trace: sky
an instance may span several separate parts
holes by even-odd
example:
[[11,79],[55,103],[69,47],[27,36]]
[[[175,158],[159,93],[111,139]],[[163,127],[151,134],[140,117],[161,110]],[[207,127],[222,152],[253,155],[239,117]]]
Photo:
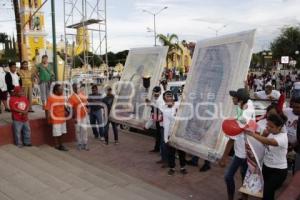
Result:
[[[269,48],[271,41],[278,36],[282,27],[287,26],[300,26],[300,17],[299,13],[300,5],[300,0],[107,0],[107,19],[108,41],[108,51],[114,52],[137,47],[146,47],[154,45],[154,41],[153,32],[146,31],[148,27],[153,31],[153,16],[143,11],[145,9],[155,13],[167,5],[167,9],[162,11],[156,18],[157,24],[157,33],[167,34],[168,33],[174,33],[178,35],[180,40],[186,40],[195,42],[204,39],[215,37],[218,29],[218,35],[222,35],[252,29],[257,29],[254,51],[258,51]],[[0,0],[0,32],[13,33],[15,28],[13,21],[5,21],[14,19],[13,11],[9,8],[11,0]],[[55,0],[56,6],[56,34],[59,39],[64,33],[63,10],[63,0]],[[50,0],[48,1],[43,9],[46,16],[46,30],[49,40],[52,38],[51,29]],[[86,0],[92,2],[96,0]]]

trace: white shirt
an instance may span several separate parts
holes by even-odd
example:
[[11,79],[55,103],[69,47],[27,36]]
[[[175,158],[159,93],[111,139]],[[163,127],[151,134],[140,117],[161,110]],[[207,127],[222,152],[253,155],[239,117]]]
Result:
[[288,138],[289,143],[293,144],[297,142],[297,126],[298,116],[297,116],[293,113],[292,108],[287,108],[283,110],[284,114],[286,115],[288,119],[286,123]]
[[15,71],[15,73],[10,72],[12,79],[12,83],[15,87],[20,86],[19,82],[20,78]]
[[288,146],[288,142],[287,133],[282,133],[284,132],[277,134],[269,134],[268,138],[271,138],[276,140],[279,146],[267,146],[265,150],[265,154],[264,157],[263,162],[267,167],[271,168],[282,169],[286,169],[287,167],[287,158],[286,158]]
[[175,116],[179,106],[179,103],[177,102],[176,101],[172,108],[170,108],[166,105],[164,105],[161,109],[161,110],[163,114],[163,118],[164,136],[164,142],[167,143],[169,139],[170,133],[170,129],[175,121]]
[[5,79],[6,72],[4,71],[3,67],[0,67],[0,90],[4,92],[7,91],[7,87]]
[[254,83],[256,86],[257,91],[258,90],[262,90],[263,82],[261,79],[256,79],[255,78]]
[[276,90],[272,90],[272,92],[268,95],[264,92],[266,91],[260,91],[255,93],[259,99],[265,100],[269,100],[270,95],[271,96],[277,100],[279,99],[281,94],[280,93],[280,92]]
[[230,136],[230,138],[234,140],[234,148],[235,156],[237,156],[239,158],[244,159],[246,158],[245,141],[245,137],[244,133],[242,133],[236,136]]

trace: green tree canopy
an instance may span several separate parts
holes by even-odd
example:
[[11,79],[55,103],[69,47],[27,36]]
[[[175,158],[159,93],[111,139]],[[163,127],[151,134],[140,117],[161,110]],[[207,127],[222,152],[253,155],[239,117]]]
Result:
[[273,54],[273,58],[280,60],[281,56],[288,56],[296,60],[297,62],[297,66],[299,69],[300,65],[300,55],[296,55],[295,53],[296,51],[300,51],[300,28],[298,27],[286,27],[281,30],[281,34],[271,43],[271,50]]

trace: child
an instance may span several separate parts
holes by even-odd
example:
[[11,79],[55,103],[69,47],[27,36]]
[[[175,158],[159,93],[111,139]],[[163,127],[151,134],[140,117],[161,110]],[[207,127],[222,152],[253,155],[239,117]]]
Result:
[[174,121],[176,113],[178,108],[178,104],[175,104],[173,94],[171,91],[167,91],[163,93],[163,98],[165,102],[165,105],[160,108],[163,114],[164,138],[165,144],[166,142],[166,147],[168,154],[168,162],[169,168],[168,175],[171,176],[175,174],[175,157],[176,151],[178,152],[180,163],[180,173],[184,175],[187,174],[187,170],[185,168],[185,152],[181,151],[182,150],[177,150],[169,144],[169,131],[171,126]]
[[275,195],[276,190],[280,188],[287,176],[287,158],[286,158],[288,147],[288,142],[287,133],[282,131],[285,121],[281,117],[277,115],[272,114],[267,117],[267,125],[265,133],[262,136],[258,134],[249,131],[245,132],[259,141],[266,146],[265,153],[263,161],[263,167],[262,171],[264,182],[263,200],[273,200]]
[[67,133],[66,124],[66,119],[65,115],[66,111],[65,104],[65,99],[63,95],[63,91],[62,86],[63,85],[57,84],[53,87],[53,93],[52,95],[48,97],[47,102],[45,106],[46,116],[47,121],[51,124],[52,124],[52,133],[54,138],[55,146],[56,149],[62,151],[68,151],[64,146],[62,143],[62,136]]
[[83,149],[84,150],[89,151],[88,144],[87,146],[88,140],[88,136],[87,127],[88,119],[87,102],[87,98],[83,93],[78,91],[78,87],[76,83],[72,85],[73,89],[73,93],[69,99],[69,102],[72,107],[75,119],[75,125],[77,141],[77,149],[79,150]]
[[[10,97],[10,99],[9,104],[11,109],[13,122],[13,128],[15,140],[15,144],[19,147],[22,147],[22,144],[24,144],[24,146],[32,146],[31,143],[31,137],[30,139],[31,132],[28,120],[29,101],[28,100],[23,94],[22,88],[19,86],[15,86],[13,92],[13,96]],[[23,136],[24,140],[22,143],[22,134],[23,132]]]

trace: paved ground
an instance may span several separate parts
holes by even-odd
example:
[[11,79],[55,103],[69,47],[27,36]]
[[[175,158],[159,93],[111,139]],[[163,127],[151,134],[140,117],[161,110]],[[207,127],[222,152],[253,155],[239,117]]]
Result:
[[[167,176],[167,169],[162,169],[160,165],[154,163],[159,160],[159,156],[156,154],[151,154],[147,152],[153,147],[153,138],[135,133],[121,132],[120,135],[120,145],[115,145],[112,143],[108,146],[103,145],[100,141],[96,141],[91,138],[90,141],[90,146],[91,150],[88,152],[83,151],[79,152],[75,149],[73,144],[68,144],[71,149],[70,153],[76,157],[89,163],[96,166],[99,165],[104,164],[147,182],[185,199],[193,199],[197,200],[206,199],[226,199],[226,189],[223,179],[224,169],[214,165],[210,171],[204,173],[200,173],[197,167],[188,167],[188,174],[184,176],[178,173],[172,177]],[[241,184],[239,180],[239,176],[237,173],[237,186]],[[199,160],[200,166],[203,162],[203,160]]]

